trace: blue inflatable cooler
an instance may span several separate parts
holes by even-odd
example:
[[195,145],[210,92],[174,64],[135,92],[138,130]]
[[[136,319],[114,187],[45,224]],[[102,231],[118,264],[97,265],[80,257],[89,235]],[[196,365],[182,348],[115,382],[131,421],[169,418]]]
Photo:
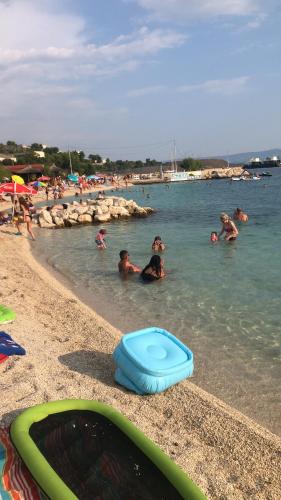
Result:
[[193,354],[191,350],[170,333],[162,328],[152,327],[137,331],[124,335],[113,353],[113,357],[117,367],[115,373],[115,381],[138,394],[152,394],[164,391],[169,387],[192,375],[193,371]]

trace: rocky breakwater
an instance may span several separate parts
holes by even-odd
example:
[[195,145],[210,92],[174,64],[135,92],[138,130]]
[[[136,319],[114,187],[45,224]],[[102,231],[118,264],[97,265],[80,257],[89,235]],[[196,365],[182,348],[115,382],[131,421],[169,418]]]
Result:
[[98,223],[102,223],[109,222],[116,219],[134,217],[146,217],[155,211],[149,207],[139,207],[136,202],[132,200],[127,200],[121,197],[112,196],[101,199],[93,200],[89,199],[81,204],[75,201],[71,204],[57,205],[47,210],[48,207],[44,207],[39,214],[38,221],[41,228],[57,228],[70,227],[81,224]]

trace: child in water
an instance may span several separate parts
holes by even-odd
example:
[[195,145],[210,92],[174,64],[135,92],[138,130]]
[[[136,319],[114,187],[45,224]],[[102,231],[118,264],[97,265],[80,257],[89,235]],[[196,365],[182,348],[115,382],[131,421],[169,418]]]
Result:
[[165,245],[161,239],[161,237],[160,236],[156,236],[152,245],[152,250],[156,252],[160,251],[164,251],[165,249]]
[[104,237],[106,233],[106,230],[104,229],[100,229],[96,236],[95,241],[96,244],[99,249],[106,249],[106,245]]
[[210,242],[217,242],[218,240],[218,236],[217,232],[213,231],[215,232],[212,232],[210,238]]

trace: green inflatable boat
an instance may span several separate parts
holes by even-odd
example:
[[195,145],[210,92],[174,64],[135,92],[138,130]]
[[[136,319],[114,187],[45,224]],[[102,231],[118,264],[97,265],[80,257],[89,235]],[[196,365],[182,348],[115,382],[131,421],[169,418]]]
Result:
[[183,471],[149,439],[126,418],[111,407],[96,401],[78,400],[65,400],[38,405],[25,411],[12,422],[10,433],[12,442],[35,480],[45,495],[52,500],[156,500],[178,500],[182,499],[201,500],[206,499],[199,489]]
[[11,322],[14,321],[14,320],[16,316],[15,312],[13,311],[9,308],[5,306],[1,305],[0,306],[0,325],[6,324]]

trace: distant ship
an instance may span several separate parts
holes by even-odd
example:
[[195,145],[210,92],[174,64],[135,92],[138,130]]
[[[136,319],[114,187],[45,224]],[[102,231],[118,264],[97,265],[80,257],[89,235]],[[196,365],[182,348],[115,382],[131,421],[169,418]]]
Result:
[[251,158],[247,164],[244,166],[248,169],[266,168],[279,167],[281,166],[281,162],[279,157],[277,156],[271,156],[273,157],[268,157],[264,159],[262,159],[258,157]]

